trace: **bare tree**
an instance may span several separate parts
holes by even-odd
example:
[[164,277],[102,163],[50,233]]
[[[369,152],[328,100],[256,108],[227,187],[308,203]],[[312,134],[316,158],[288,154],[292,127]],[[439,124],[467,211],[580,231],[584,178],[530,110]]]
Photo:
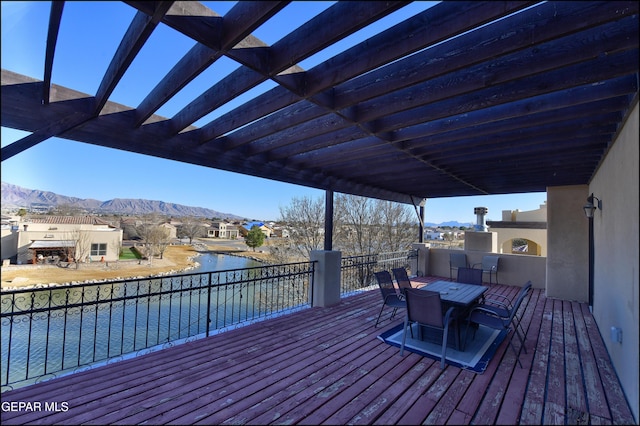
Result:
[[[404,250],[408,249],[415,240],[418,233],[418,220],[414,216],[411,206],[392,202],[345,194],[337,194],[334,211],[334,246],[346,256]],[[308,198],[294,198],[288,207],[280,207],[281,219],[290,229],[290,238],[272,245],[270,251],[276,260],[283,263],[289,259],[309,259],[310,251],[323,248],[324,200],[322,196],[315,200]]]
[[171,241],[171,237],[169,229],[165,227],[161,226],[157,226],[152,233],[152,240],[151,244],[152,248],[152,253],[155,255],[159,255],[160,259],[163,259],[164,252]]
[[181,219],[181,224],[179,228],[180,237],[184,236],[189,238],[189,244],[192,244],[193,239],[204,235],[204,230],[205,230],[203,222],[201,219],[193,217],[185,217]]
[[151,214],[142,218],[136,226],[136,233],[140,238],[144,249],[144,253],[147,258],[149,264],[151,264],[153,257],[164,252],[164,250],[170,241],[170,235],[169,230],[160,226],[163,222],[163,219],[156,215]]
[[272,246],[271,252],[276,258],[296,260],[303,259],[309,259],[311,250],[322,249],[324,242],[324,197],[320,197],[314,200],[310,197],[294,197],[289,205],[284,207],[280,206],[280,221],[287,225],[290,229],[289,237],[285,244],[276,244]]
[[409,249],[419,233],[419,227],[417,223],[419,220],[411,206],[384,200],[375,200],[375,208],[379,216],[378,220],[379,238],[377,250],[380,252],[391,252]]
[[334,224],[337,230],[334,240],[335,244],[347,255],[369,254],[378,251],[377,243],[379,230],[376,226],[379,222],[379,213],[374,207],[373,201],[368,198],[344,194],[337,194],[336,199],[334,213],[335,217]]
[[75,264],[75,268],[78,269],[80,263],[88,260],[91,252],[91,238],[89,232],[79,229],[78,229],[64,233],[65,240],[74,242],[73,246],[65,247],[65,254],[69,262],[72,258]]

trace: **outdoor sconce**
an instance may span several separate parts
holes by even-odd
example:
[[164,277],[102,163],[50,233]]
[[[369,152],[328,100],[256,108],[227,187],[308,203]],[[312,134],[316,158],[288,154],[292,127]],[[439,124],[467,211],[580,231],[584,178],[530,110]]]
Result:
[[[587,218],[593,218],[595,209],[599,209],[602,210],[602,201],[598,198],[592,194],[587,198],[587,202],[583,207],[584,211]],[[594,204],[594,200],[597,200],[597,204]]]

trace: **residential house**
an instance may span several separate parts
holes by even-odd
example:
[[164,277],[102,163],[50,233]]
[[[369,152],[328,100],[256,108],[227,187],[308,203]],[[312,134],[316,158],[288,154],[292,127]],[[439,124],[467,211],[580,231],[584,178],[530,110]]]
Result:
[[223,222],[212,222],[210,229],[207,230],[207,237],[210,238],[236,239],[239,235],[239,231],[237,227],[229,223]]
[[84,262],[97,261],[114,261],[118,259],[122,242],[123,231],[96,217],[90,216],[35,216],[15,223],[10,229],[2,229],[2,259],[14,259],[19,264],[34,263],[60,260],[65,261],[70,261],[75,257]]
[[251,230],[253,226],[258,226],[264,234],[266,238],[270,238],[273,233],[273,229],[266,225],[262,222],[252,221],[254,222],[248,222],[242,225],[239,229],[242,236],[246,236],[249,231]]
[[177,228],[176,226],[172,224],[167,222],[160,225],[160,227],[164,228],[164,229],[168,230],[170,239],[174,239],[177,238]]

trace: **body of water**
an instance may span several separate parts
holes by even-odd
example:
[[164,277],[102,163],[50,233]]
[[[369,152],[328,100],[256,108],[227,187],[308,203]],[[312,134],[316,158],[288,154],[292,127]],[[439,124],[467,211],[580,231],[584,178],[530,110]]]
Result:
[[184,272],[189,273],[199,273],[219,271],[233,269],[240,269],[263,266],[264,264],[255,260],[243,257],[212,253],[205,253],[200,255],[195,259],[199,264],[199,266]]
[[[207,307],[211,305],[211,330],[260,313],[254,301],[261,286],[259,282],[215,286],[209,291],[189,288],[199,288],[202,279],[208,280],[208,275],[183,276],[152,278],[125,284],[99,284],[76,292],[70,297],[66,286],[39,293],[26,293],[19,297],[23,309],[28,308],[30,300],[42,301],[43,305],[60,306],[55,310],[17,316],[12,320],[2,318],[1,379],[4,384],[65,369],[77,365],[118,356],[158,344],[203,333],[207,330]],[[204,253],[196,258],[199,267],[184,272],[184,274],[199,274],[265,266],[260,262],[248,258],[211,253]],[[224,284],[229,279],[237,279],[239,272],[211,277],[214,283]],[[104,300],[99,306],[72,307],[82,300]],[[122,299],[133,294],[149,295],[141,298],[127,301]],[[8,298],[2,297],[3,313],[11,304]],[[165,293],[171,289],[184,289],[179,293]]]

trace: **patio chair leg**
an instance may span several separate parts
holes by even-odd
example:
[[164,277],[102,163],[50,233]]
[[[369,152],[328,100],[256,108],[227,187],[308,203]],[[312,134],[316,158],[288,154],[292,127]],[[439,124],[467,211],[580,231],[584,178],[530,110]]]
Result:
[[391,315],[389,319],[392,320],[395,316],[398,308],[396,307],[394,307],[394,308]]
[[[470,327],[470,320],[467,320],[467,325],[465,329],[464,336],[462,342],[462,349],[460,350],[464,351],[466,347],[466,344],[468,335],[468,331]],[[475,337],[475,328],[474,330],[474,339]]]
[[408,317],[405,317],[403,332],[403,337],[400,349],[400,356],[403,356],[406,339],[407,330],[408,322]]
[[[522,364],[519,358],[519,352],[517,352],[512,342],[513,334],[509,337],[509,345],[512,349],[513,350],[517,360],[520,367],[521,368],[523,368]],[[523,347],[522,345],[521,348]]]
[[378,326],[381,315],[385,307],[384,303],[383,306],[382,306],[378,316],[377,319],[376,323],[374,327],[377,327]]

